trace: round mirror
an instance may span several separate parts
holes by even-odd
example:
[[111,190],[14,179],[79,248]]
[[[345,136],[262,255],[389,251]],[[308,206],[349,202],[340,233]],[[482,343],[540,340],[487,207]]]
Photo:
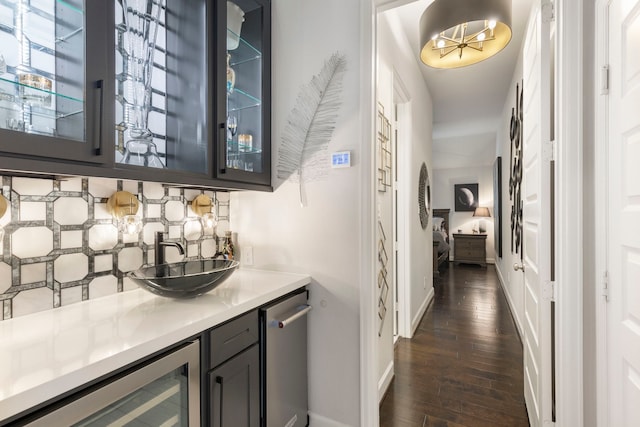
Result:
[[420,170],[418,190],[418,197],[419,213],[421,225],[423,229],[427,229],[431,206],[430,183],[427,168],[425,163],[423,162]]

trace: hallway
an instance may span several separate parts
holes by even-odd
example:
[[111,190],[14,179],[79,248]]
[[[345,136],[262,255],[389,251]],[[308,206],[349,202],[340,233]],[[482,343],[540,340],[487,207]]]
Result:
[[457,426],[477,427],[486,426],[528,426],[523,390],[522,347],[494,266],[490,264],[487,269],[463,265],[455,267],[451,263],[435,284],[435,295],[412,340],[400,338],[395,349],[395,377],[380,407],[380,427]]

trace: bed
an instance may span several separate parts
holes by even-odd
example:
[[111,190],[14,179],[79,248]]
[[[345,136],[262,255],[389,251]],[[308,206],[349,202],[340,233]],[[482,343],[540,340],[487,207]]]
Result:
[[433,225],[433,274],[437,277],[443,264],[448,266],[450,249],[449,240],[449,231],[448,227],[449,223],[449,217],[450,209],[433,209],[433,217],[432,221]]

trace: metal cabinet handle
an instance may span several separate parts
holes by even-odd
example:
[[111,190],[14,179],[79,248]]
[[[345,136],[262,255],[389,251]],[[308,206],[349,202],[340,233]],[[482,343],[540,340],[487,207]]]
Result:
[[312,310],[312,306],[305,304],[306,305],[301,305],[296,308],[296,313],[283,320],[275,320],[271,323],[273,327],[277,327],[281,329],[284,328],[290,324],[304,316]]
[[220,169],[220,174],[225,174],[228,160],[227,157],[228,150],[226,136],[226,123],[221,123],[219,127],[219,138],[218,143],[221,150],[223,150],[222,156],[224,161],[223,165]]
[[513,263],[513,269],[516,271],[520,270],[524,272],[525,269],[524,264]]
[[101,155],[102,144],[103,124],[104,84],[104,80],[98,80],[95,84],[95,89],[98,90],[97,103],[98,104],[96,109],[97,113],[97,119],[94,123],[94,152],[97,156]]

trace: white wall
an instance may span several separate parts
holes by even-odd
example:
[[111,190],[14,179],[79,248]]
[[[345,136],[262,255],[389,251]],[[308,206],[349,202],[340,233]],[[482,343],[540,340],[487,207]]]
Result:
[[515,106],[516,93],[516,83],[521,85],[523,68],[521,52],[515,67],[509,92],[506,98],[496,141],[496,155],[502,157],[502,239],[503,257],[496,259],[496,268],[512,312],[517,327],[522,337],[524,308],[523,279],[521,273],[515,273],[512,266],[516,262],[520,263],[520,255],[511,253],[511,203],[509,195],[510,162],[511,142],[509,137],[510,131],[510,122],[512,110]]
[[272,65],[272,121],[273,165],[277,165],[278,147],[287,117],[293,107],[299,88],[319,72],[325,60],[337,50],[346,55],[347,67],[338,122],[329,147],[330,151],[351,150],[353,167],[331,170],[326,180],[306,185],[307,207],[300,206],[298,185],[278,180],[274,172],[274,193],[241,192],[232,195],[234,219],[230,227],[237,232],[240,251],[248,246],[253,247],[254,267],[308,272],[314,277],[310,289],[310,303],[314,308],[309,317],[309,400],[312,426],[360,425],[360,335],[360,268],[363,254],[369,251],[361,246],[361,170],[363,166],[362,147],[372,141],[363,141],[360,104],[360,74],[360,2],[345,2],[341,0],[280,0],[272,3],[273,54]]
[[[432,107],[431,98],[418,66],[417,57],[411,49],[394,10],[379,14],[377,31],[378,63],[377,90],[378,100],[384,107],[386,115],[393,121],[394,90],[402,92],[410,99],[405,104],[406,120],[398,126],[398,169],[399,191],[406,196],[399,199],[399,212],[404,214],[403,220],[406,224],[406,245],[400,246],[408,250],[405,267],[408,274],[404,276],[405,291],[403,296],[407,299],[408,312],[400,314],[405,317],[405,330],[400,330],[400,334],[409,337],[422,316],[433,293],[432,280],[432,237],[430,225],[425,231],[421,227],[417,209],[418,175],[423,161],[431,171],[432,121]],[[384,393],[393,373],[393,340],[392,319],[388,313],[378,344],[379,398]],[[386,193],[377,193],[378,210],[387,235],[390,249],[393,215],[392,194],[389,189]],[[391,271],[391,259],[387,270]]]
[[[493,219],[495,216],[493,212],[493,171],[492,166],[479,166],[470,168],[435,169],[432,189],[433,195],[433,207],[439,209],[450,208],[450,222],[449,227],[450,235],[460,230],[464,233],[472,233],[474,223],[478,218],[473,217],[473,212],[455,212],[454,197],[454,184],[478,183],[478,190],[479,206],[489,207],[492,217],[484,219],[486,226],[487,241],[486,248],[487,262],[493,263],[495,259]],[[451,246],[451,258],[453,261],[453,247],[455,243],[454,239],[450,236]]]

